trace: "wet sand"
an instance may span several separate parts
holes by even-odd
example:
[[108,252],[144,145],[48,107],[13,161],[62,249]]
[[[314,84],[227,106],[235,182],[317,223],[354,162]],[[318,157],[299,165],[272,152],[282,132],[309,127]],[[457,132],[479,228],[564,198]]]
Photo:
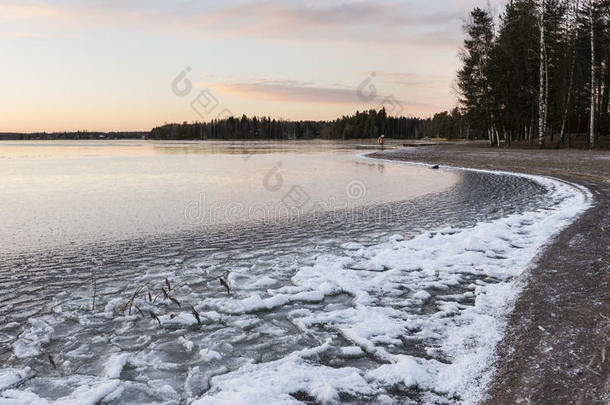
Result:
[[549,176],[586,186],[594,194],[594,205],[570,226],[561,232],[541,254],[526,277],[526,285],[509,318],[507,332],[497,349],[496,374],[483,402],[489,404],[609,404],[610,400],[610,238],[610,153],[597,151],[492,149],[482,144],[448,144],[404,149],[368,155],[374,157],[444,165],[519,172]]

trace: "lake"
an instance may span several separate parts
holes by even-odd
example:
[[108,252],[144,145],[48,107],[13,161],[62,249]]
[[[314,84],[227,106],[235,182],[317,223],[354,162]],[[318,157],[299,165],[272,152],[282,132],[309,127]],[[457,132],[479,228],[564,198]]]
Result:
[[518,289],[517,280],[552,234],[570,221],[587,203],[585,194],[570,184],[538,177],[406,164],[360,156],[375,147],[358,143],[304,142],[248,142],[40,141],[0,143],[1,224],[0,235],[0,400],[16,403],[40,402],[125,404],[310,403],[398,403],[407,399],[428,403],[452,403],[475,398],[504,325],[504,317]]
[[3,202],[0,206],[0,221],[3,225],[0,243],[7,252],[20,252],[142,237],[150,235],[160,235],[198,228],[205,232],[204,226],[258,220],[267,220],[314,211],[352,208],[369,204],[399,201],[442,190],[454,184],[459,178],[459,174],[434,172],[422,167],[405,168],[358,159],[354,153],[367,151],[355,144],[322,142],[249,143],[223,142],[196,143],[128,141],[34,141],[0,143],[0,180]]

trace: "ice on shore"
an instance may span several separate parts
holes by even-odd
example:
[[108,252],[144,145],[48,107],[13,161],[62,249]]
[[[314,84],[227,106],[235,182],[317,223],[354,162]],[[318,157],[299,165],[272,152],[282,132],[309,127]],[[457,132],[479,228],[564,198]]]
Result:
[[350,357],[359,357],[365,355],[365,354],[362,349],[358,346],[347,346],[341,348],[341,353],[343,356]]
[[208,348],[207,349],[203,349],[200,351],[201,359],[204,362],[209,362],[215,360],[219,360],[223,357],[222,356],[221,354],[215,351]]
[[31,371],[30,368],[18,369],[9,369],[0,369],[0,391],[13,386],[25,380],[29,376]]
[[[302,331],[313,332],[322,324],[353,345],[341,349],[341,353],[347,357],[363,352],[385,364],[368,370],[342,368],[339,377],[335,368],[325,367],[303,358],[296,353],[276,362],[245,366],[231,373],[212,379],[211,388],[198,403],[293,403],[296,397],[290,395],[302,392],[322,403],[334,403],[340,392],[346,395],[359,395],[372,398],[397,386],[447,394],[447,398],[460,398],[461,403],[475,403],[491,373],[495,345],[501,339],[505,325],[505,317],[519,291],[519,277],[530,264],[550,237],[568,224],[590,204],[590,194],[566,183],[535,177],[548,188],[552,201],[549,208],[513,215],[465,229],[446,229],[435,232],[426,232],[409,240],[391,237],[387,244],[365,247],[356,243],[347,243],[341,246],[351,252],[350,256],[321,255],[311,266],[301,267],[291,279],[293,286],[329,296],[345,293],[354,299],[351,307],[335,309],[294,311],[292,320]],[[429,290],[446,291],[475,277],[478,281],[473,290],[462,293],[465,299],[474,299],[473,304],[465,305],[456,300],[452,301],[435,300],[432,312],[411,311],[433,297]],[[247,306],[247,312],[281,306],[294,301],[295,295],[281,293],[275,296],[270,289],[271,298],[256,297],[239,303]],[[426,358],[393,353],[405,338],[426,343]],[[227,299],[224,304],[214,303],[220,312],[232,307],[233,300]],[[397,299],[405,288],[414,291],[408,299]],[[370,263],[375,270],[363,270],[358,262]],[[278,381],[271,389],[269,384],[259,384],[263,381]]]
[[194,402],[193,405],[232,404],[254,405],[274,403],[291,404],[301,403],[291,394],[304,393],[314,398],[317,402],[325,404],[334,403],[338,400],[340,393],[351,395],[370,395],[375,391],[361,374],[360,370],[353,368],[332,368],[314,364],[306,359],[330,348],[328,342],[320,346],[293,353],[279,360],[260,364],[250,364],[230,373],[212,378],[210,394]]
[[104,399],[108,400],[113,394],[120,394],[121,385],[121,381],[117,379],[109,380],[100,378],[84,376],[71,376],[61,378],[55,381],[56,386],[52,388],[73,388],[73,390],[69,395],[61,396],[54,400],[47,400],[45,397],[31,391],[25,390],[9,389],[2,391],[2,396],[0,396],[0,404],[13,405],[49,405],[53,404],[72,405],[95,405]]
[[[240,404],[293,404],[306,400],[327,404],[358,399],[370,402],[395,403],[393,395],[413,389],[426,395],[440,397],[444,403],[475,403],[493,370],[494,348],[503,335],[507,316],[520,289],[521,278],[550,237],[572,221],[590,205],[591,196],[584,190],[557,180],[521,175],[546,187],[549,202],[545,208],[514,214],[461,229],[428,230],[408,239],[398,234],[384,237],[382,243],[367,246],[351,241],[343,242],[336,251],[316,253],[299,262],[264,262],[262,276],[255,279],[253,268],[239,267],[229,281],[238,284],[244,279],[255,280],[246,288],[210,294],[207,285],[185,286],[183,302],[193,303],[193,312],[184,306],[176,306],[155,318],[117,313],[127,296],[108,298],[100,315],[82,311],[82,303],[57,305],[54,314],[32,319],[10,345],[14,357],[24,363],[41,357],[52,340],[61,337],[66,347],[57,353],[58,369],[39,377],[27,367],[0,369],[0,404],[76,404],[121,403],[122,398],[149,403]],[[76,324],[75,331],[95,327],[110,321],[114,329],[106,336],[78,342],[58,324]],[[168,279],[174,287],[179,281],[176,272],[193,278],[187,263],[177,262],[174,268],[165,268],[157,275],[144,271],[137,282]],[[154,308],[144,299],[136,302],[145,312]],[[238,260],[251,260],[252,256],[245,252]],[[31,363],[42,369],[40,360]]]
[[104,374],[106,378],[113,379],[118,379],[123,369],[129,358],[129,353],[121,353],[119,354],[114,354],[110,356],[105,365]]
[[42,346],[49,343],[54,330],[52,326],[45,320],[33,318],[29,320],[30,327],[22,333],[19,337],[13,344],[13,351],[16,357],[21,358],[33,357],[40,354]]

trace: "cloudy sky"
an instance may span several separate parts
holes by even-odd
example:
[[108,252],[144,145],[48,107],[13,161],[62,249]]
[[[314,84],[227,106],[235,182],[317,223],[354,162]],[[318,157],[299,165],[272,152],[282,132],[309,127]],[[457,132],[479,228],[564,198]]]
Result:
[[[165,122],[200,121],[226,115],[261,115],[291,119],[327,119],[382,105],[391,112],[415,116],[427,116],[455,105],[456,97],[452,89],[458,64],[457,52],[463,37],[461,27],[472,6],[487,7],[487,0],[338,0],[200,1],[192,0],[58,0],[54,1],[0,0],[0,53],[2,57],[0,111],[0,131],[115,130],[147,130]],[[491,8],[497,9],[502,0],[492,0]]]

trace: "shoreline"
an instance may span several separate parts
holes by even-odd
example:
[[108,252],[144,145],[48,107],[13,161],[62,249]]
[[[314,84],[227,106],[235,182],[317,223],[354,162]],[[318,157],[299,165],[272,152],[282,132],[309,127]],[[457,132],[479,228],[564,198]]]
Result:
[[482,403],[494,404],[543,403],[606,404],[610,399],[610,362],[607,358],[610,346],[607,335],[610,330],[610,270],[608,264],[609,230],[610,171],[606,162],[610,157],[607,153],[586,151],[504,150],[484,149],[477,145],[462,144],[430,146],[368,154],[367,157],[412,162],[430,165],[436,164],[495,171],[507,171],[529,175],[539,175],[585,187],[594,194],[592,206],[548,242],[524,274],[523,286],[508,317],[504,336],[496,348],[497,360],[493,366],[495,370]]
[[[238,395],[267,395],[264,380],[291,381],[270,394],[276,398],[289,395],[297,399],[319,398],[318,382],[337,381],[329,386],[332,400],[340,393],[352,393],[356,397],[400,402],[413,396],[425,404],[461,399],[466,403],[478,403],[487,391],[486,403],[577,403],[566,396],[557,402],[555,392],[539,392],[543,361],[534,359],[534,355],[568,354],[583,360],[581,367],[567,370],[576,373],[568,394],[579,388],[588,367],[592,376],[602,375],[607,363],[592,362],[560,340],[549,343],[533,333],[555,339],[570,321],[579,322],[550,308],[544,297],[557,297],[547,288],[558,288],[566,275],[553,268],[540,270],[540,264],[566,232],[607,199],[594,189],[594,179],[588,184],[558,176],[558,169],[549,179],[540,173],[500,172],[503,154],[490,150],[494,168],[485,167],[487,151],[445,145],[416,150],[394,150],[378,155],[406,172],[409,165],[452,164],[445,170],[480,172],[462,176],[474,186],[449,191],[447,196],[466,208],[462,217],[475,226],[448,226],[410,238],[385,232],[377,244],[338,230],[346,242],[312,260],[306,258],[295,267],[280,266],[269,274],[273,251],[240,251],[239,246],[231,246],[236,258],[223,245],[205,251],[206,259],[222,260],[204,268],[213,270],[233,269],[224,275],[234,289],[232,294],[217,282],[212,289],[204,280],[176,293],[181,302],[192,303],[194,312],[214,316],[204,323],[171,303],[137,302],[160,316],[138,323],[117,306],[132,297],[130,289],[116,290],[115,282],[137,285],[177,286],[194,276],[201,279],[203,259],[198,244],[172,244],[162,253],[158,243],[151,247],[158,255],[140,249],[117,249],[118,261],[109,260],[100,271],[97,306],[89,312],[89,295],[55,296],[51,312],[36,316],[24,330],[14,324],[13,353],[36,359],[53,352],[55,362],[42,369],[22,360],[11,360],[12,369],[4,370],[15,383],[1,394],[14,399],[30,387],[27,379],[41,377],[60,385],[66,374],[82,378],[78,393],[100,383],[112,388],[112,392],[99,392],[103,397],[123,388],[131,396],[136,388],[120,374],[133,372],[134,367],[147,367],[154,361],[165,361],[163,356],[151,355],[161,345],[176,344],[175,336],[163,332],[185,328],[181,339],[187,352],[175,364],[189,360],[193,365],[212,360],[218,370],[246,353],[222,346],[213,336],[218,322],[238,325],[255,320],[262,331],[284,321],[316,339],[312,342],[283,341],[280,334],[270,335],[276,345],[288,344],[267,360],[248,354],[255,362],[228,368],[201,384],[190,385],[191,369],[167,369],[166,378],[185,377],[185,385],[175,385],[173,396],[209,404]],[[92,329],[79,327],[69,335],[93,352],[106,350],[108,341],[98,338],[117,334],[126,341],[142,334],[150,337],[142,346],[121,347],[108,359],[100,358],[95,367],[113,371],[96,377],[79,373],[78,361],[58,349],[72,346],[63,333],[77,315],[86,326],[95,321],[96,342],[90,342]],[[570,234],[557,252],[575,261],[578,270],[587,259],[604,258],[603,253],[591,252],[582,233]],[[425,205],[406,205],[416,217],[442,209],[442,198]],[[442,172],[423,168],[417,182],[436,182]],[[129,264],[124,279],[113,273],[110,285],[104,282],[103,274]],[[89,285],[88,263],[70,275]],[[606,156],[601,154],[599,169],[592,178],[606,179]],[[248,334],[230,332],[226,337],[244,345]],[[603,396],[595,391],[580,403],[600,403]],[[571,278],[559,297],[568,296],[575,283]],[[599,280],[584,278],[596,289],[606,292]],[[285,310],[303,311],[302,304],[315,306],[287,318]],[[329,302],[340,291],[354,298]],[[475,150],[481,168],[469,169]],[[417,342],[431,342],[431,351],[422,352]],[[328,340],[328,329],[341,338],[334,343]],[[550,376],[551,383],[564,384],[563,376]],[[228,261],[212,256],[214,251],[223,251]],[[133,331],[126,333],[122,326],[133,321]],[[246,344],[258,348],[260,335]],[[402,174],[392,179],[394,187],[402,183]],[[533,291],[523,300],[532,285],[547,289]],[[321,360],[309,362],[310,354],[322,355]],[[329,355],[338,359],[339,363],[325,363]],[[267,276],[263,283],[251,289],[248,284],[255,283]],[[437,317],[428,312],[439,303]],[[580,289],[571,298],[584,298]],[[412,351],[393,350],[394,344]],[[355,223],[354,228],[361,235],[362,225]],[[54,296],[47,288],[40,296]],[[407,334],[415,337],[414,341],[402,340]],[[520,154],[520,159],[531,158],[531,153]],[[569,252],[575,243],[581,252]],[[58,364],[62,374],[57,376],[54,364]],[[542,281],[531,275],[539,270]],[[547,260],[555,266],[556,254]],[[574,270],[567,275],[583,276]],[[404,194],[406,184],[397,189]],[[351,359],[350,352],[362,357]],[[593,296],[584,293],[585,302]],[[297,370],[286,377],[286,370]],[[539,159],[547,165],[551,159]]]

